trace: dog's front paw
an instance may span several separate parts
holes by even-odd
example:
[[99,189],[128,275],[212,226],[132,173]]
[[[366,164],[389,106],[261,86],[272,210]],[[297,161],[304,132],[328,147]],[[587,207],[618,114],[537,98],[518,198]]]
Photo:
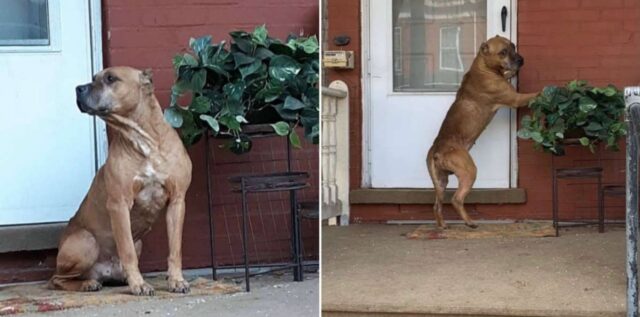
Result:
[[83,283],[81,285],[80,291],[87,292],[91,292],[98,291],[102,288],[102,284],[96,280],[85,280],[87,281],[83,281]]
[[189,283],[185,280],[184,279],[176,280],[169,279],[169,291],[175,293],[181,293],[186,294],[190,292],[190,287]]
[[132,294],[138,296],[151,296],[155,295],[155,291],[153,287],[149,284],[145,282],[140,283],[142,284],[138,284],[130,285],[130,289]]
[[472,222],[467,222],[466,225],[471,228],[474,229],[478,228],[478,225],[476,223]]

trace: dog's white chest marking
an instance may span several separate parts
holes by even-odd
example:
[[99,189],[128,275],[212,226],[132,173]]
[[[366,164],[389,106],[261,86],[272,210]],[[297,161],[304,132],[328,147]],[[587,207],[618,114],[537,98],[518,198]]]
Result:
[[167,175],[157,171],[151,162],[145,162],[142,169],[134,178],[134,180],[138,181],[142,184],[141,189],[138,193],[136,199],[136,203],[140,204],[144,209],[157,210],[163,207],[166,202],[167,195],[164,186],[167,176]]

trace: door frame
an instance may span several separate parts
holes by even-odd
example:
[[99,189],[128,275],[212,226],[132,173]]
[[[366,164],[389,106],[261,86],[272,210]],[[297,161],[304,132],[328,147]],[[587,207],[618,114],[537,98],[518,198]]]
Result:
[[[91,56],[91,68],[92,75],[103,69],[102,21],[102,0],[89,0],[89,17]],[[101,166],[106,162],[108,147],[107,131],[105,122],[94,115],[93,120],[94,128],[95,160],[94,165],[96,173]]]
[[[372,181],[371,166],[371,133],[372,127],[371,88],[371,77],[370,66],[371,60],[370,15],[370,3],[377,0],[360,0],[361,32],[361,74],[362,96],[362,165],[361,188],[371,188]],[[510,175],[509,188],[517,188],[518,182],[517,111],[515,109],[510,109]],[[517,34],[518,0],[510,0],[511,10],[510,18],[511,38],[512,42],[517,46]],[[513,85],[517,85],[517,77],[513,81]]]
[[[57,248],[60,235],[68,223],[64,221],[62,222],[13,225],[6,225],[0,226],[0,252],[24,251],[29,250],[41,250]],[[91,72],[95,73],[103,68],[102,41],[102,12],[101,8],[102,0],[88,0],[90,36],[91,56]],[[101,165],[106,161],[108,148],[108,144],[106,126],[106,122],[94,116],[93,120],[94,130],[95,171],[97,172]]]

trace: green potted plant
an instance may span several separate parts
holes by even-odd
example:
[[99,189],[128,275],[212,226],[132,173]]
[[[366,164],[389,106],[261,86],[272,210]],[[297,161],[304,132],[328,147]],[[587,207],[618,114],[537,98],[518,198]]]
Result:
[[588,147],[594,152],[596,143],[603,142],[608,149],[618,150],[617,141],[626,134],[627,127],[622,120],[625,106],[622,92],[612,85],[604,87],[590,87],[586,81],[570,81],[565,87],[546,86],[540,95],[530,102],[531,115],[523,115],[518,136],[523,139],[532,139],[536,148],[558,155],[564,155],[564,142],[568,139],[577,139],[581,145]]
[[176,81],[172,88],[170,105],[164,112],[165,118],[174,128],[178,128],[183,141],[187,146],[196,143],[203,134],[211,131],[213,135],[230,137],[228,148],[238,154],[248,152],[251,148],[251,138],[243,129],[249,124],[269,124],[276,134],[288,137],[293,146],[300,147],[300,139],[296,131],[297,126],[304,128],[304,136],[314,143],[318,143],[319,133],[319,45],[316,37],[300,37],[290,36],[285,42],[270,37],[266,28],[263,24],[255,28],[253,32],[235,31],[230,33],[231,41],[228,47],[224,41],[213,44],[211,36],[192,38],[189,43],[190,51],[174,56],[173,63],[176,74]]

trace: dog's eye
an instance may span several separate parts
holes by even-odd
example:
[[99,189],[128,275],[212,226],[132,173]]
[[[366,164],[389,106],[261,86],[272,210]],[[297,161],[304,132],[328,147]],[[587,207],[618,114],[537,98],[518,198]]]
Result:
[[507,49],[503,49],[498,53],[502,56],[505,56],[507,53]]
[[105,80],[107,84],[111,84],[118,80],[116,77],[110,74],[108,74],[105,78]]

